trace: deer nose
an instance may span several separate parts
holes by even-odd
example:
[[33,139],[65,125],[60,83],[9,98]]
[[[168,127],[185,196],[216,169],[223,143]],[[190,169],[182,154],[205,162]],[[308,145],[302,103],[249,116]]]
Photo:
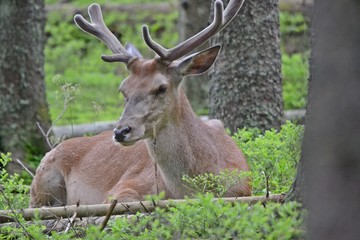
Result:
[[131,127],[127,126],[125,126],[119,129],[115,128],[114,131],[114,137],[117,142],[124,142],[124,140],[127,134],[131,132]]

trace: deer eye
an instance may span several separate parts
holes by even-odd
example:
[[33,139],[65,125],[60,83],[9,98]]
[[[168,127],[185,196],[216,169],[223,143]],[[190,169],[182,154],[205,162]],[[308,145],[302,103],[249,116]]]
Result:
[[158,89],[155,91],[155,95],[158,96],[156,95],[164,94],[167,90],[167,86],[165,85],[160,85]]

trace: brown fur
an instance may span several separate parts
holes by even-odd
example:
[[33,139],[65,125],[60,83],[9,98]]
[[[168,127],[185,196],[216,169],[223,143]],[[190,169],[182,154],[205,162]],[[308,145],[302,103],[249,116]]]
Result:
[[[45,156],[37,170],[36,175],[32,183],[31,190],[31,198],[30,207],[36,207],[47,205],[57,206],[75,204],[80,200],[80,204],[94,204],[108,201],[109,198],[115,198],[121,201],[134,201],[143,200],[145,195],[156,194],[154,166],[154,163],[149,156],[147,149],[143,141],[140,141],[132,146],[128,147],[123,147],[113,142],[112,137],[112,132],[109,131],[92,137],[84,137],[67,140],[51,151]],[[163,184],[162,179],[158,179],[158,184],[161,190],[165,190]]]

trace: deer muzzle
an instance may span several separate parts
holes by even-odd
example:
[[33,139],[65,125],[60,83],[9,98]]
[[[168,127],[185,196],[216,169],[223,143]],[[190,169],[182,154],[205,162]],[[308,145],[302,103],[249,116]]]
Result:
[[114,138],[117,142],[122,143],[125,141],[129,134],[132,130],[132,128],[128,126],[123,126],[123,127],[119,129],[115,128],[114,131]]

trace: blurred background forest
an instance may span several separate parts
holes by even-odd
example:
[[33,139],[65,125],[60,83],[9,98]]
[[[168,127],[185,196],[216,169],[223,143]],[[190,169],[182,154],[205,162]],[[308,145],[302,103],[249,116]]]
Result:
[[[45,29],[47,38],[45,50],[45,75],[49,107],[52,120],[56,119],[62,111],[64,98],[72,96],[67,111],[57,124],[62,125],[85,123],[100,121],[116,120],[122,111],[122,97],[118,94],[117,89],[122,80],[128,75],[122,64],[110,64],[102,62],[99,56],[108,52],[105,46],[78,29],[73,22],[73,15],[79,11],[86,14],[86,7],[94,1],[82,0],[66,1],[61,2],[53,0],[46,0],[47,20]],[[124,43],[129,42],[138,47],[145,57],[153,57],[153,53],[146,47],[142,39],[141,24],[147,24],[156,39],[167,47],[172,47],[178,42],[179,36],[178,22],[179,12],[178,3],[173,0],[142,1],[116,0],[97,1],[105,6],[104,11],[105,22],[109,27]],[[283,92],[284,104],[285,109],[300,109],[305,108],[307,92],[309,45],[309,19],[301,12],[294,12],[294,8],[280,2],[280,21],[282,64]],[[208,109],[197,109],[198,114],[207,114]]]

